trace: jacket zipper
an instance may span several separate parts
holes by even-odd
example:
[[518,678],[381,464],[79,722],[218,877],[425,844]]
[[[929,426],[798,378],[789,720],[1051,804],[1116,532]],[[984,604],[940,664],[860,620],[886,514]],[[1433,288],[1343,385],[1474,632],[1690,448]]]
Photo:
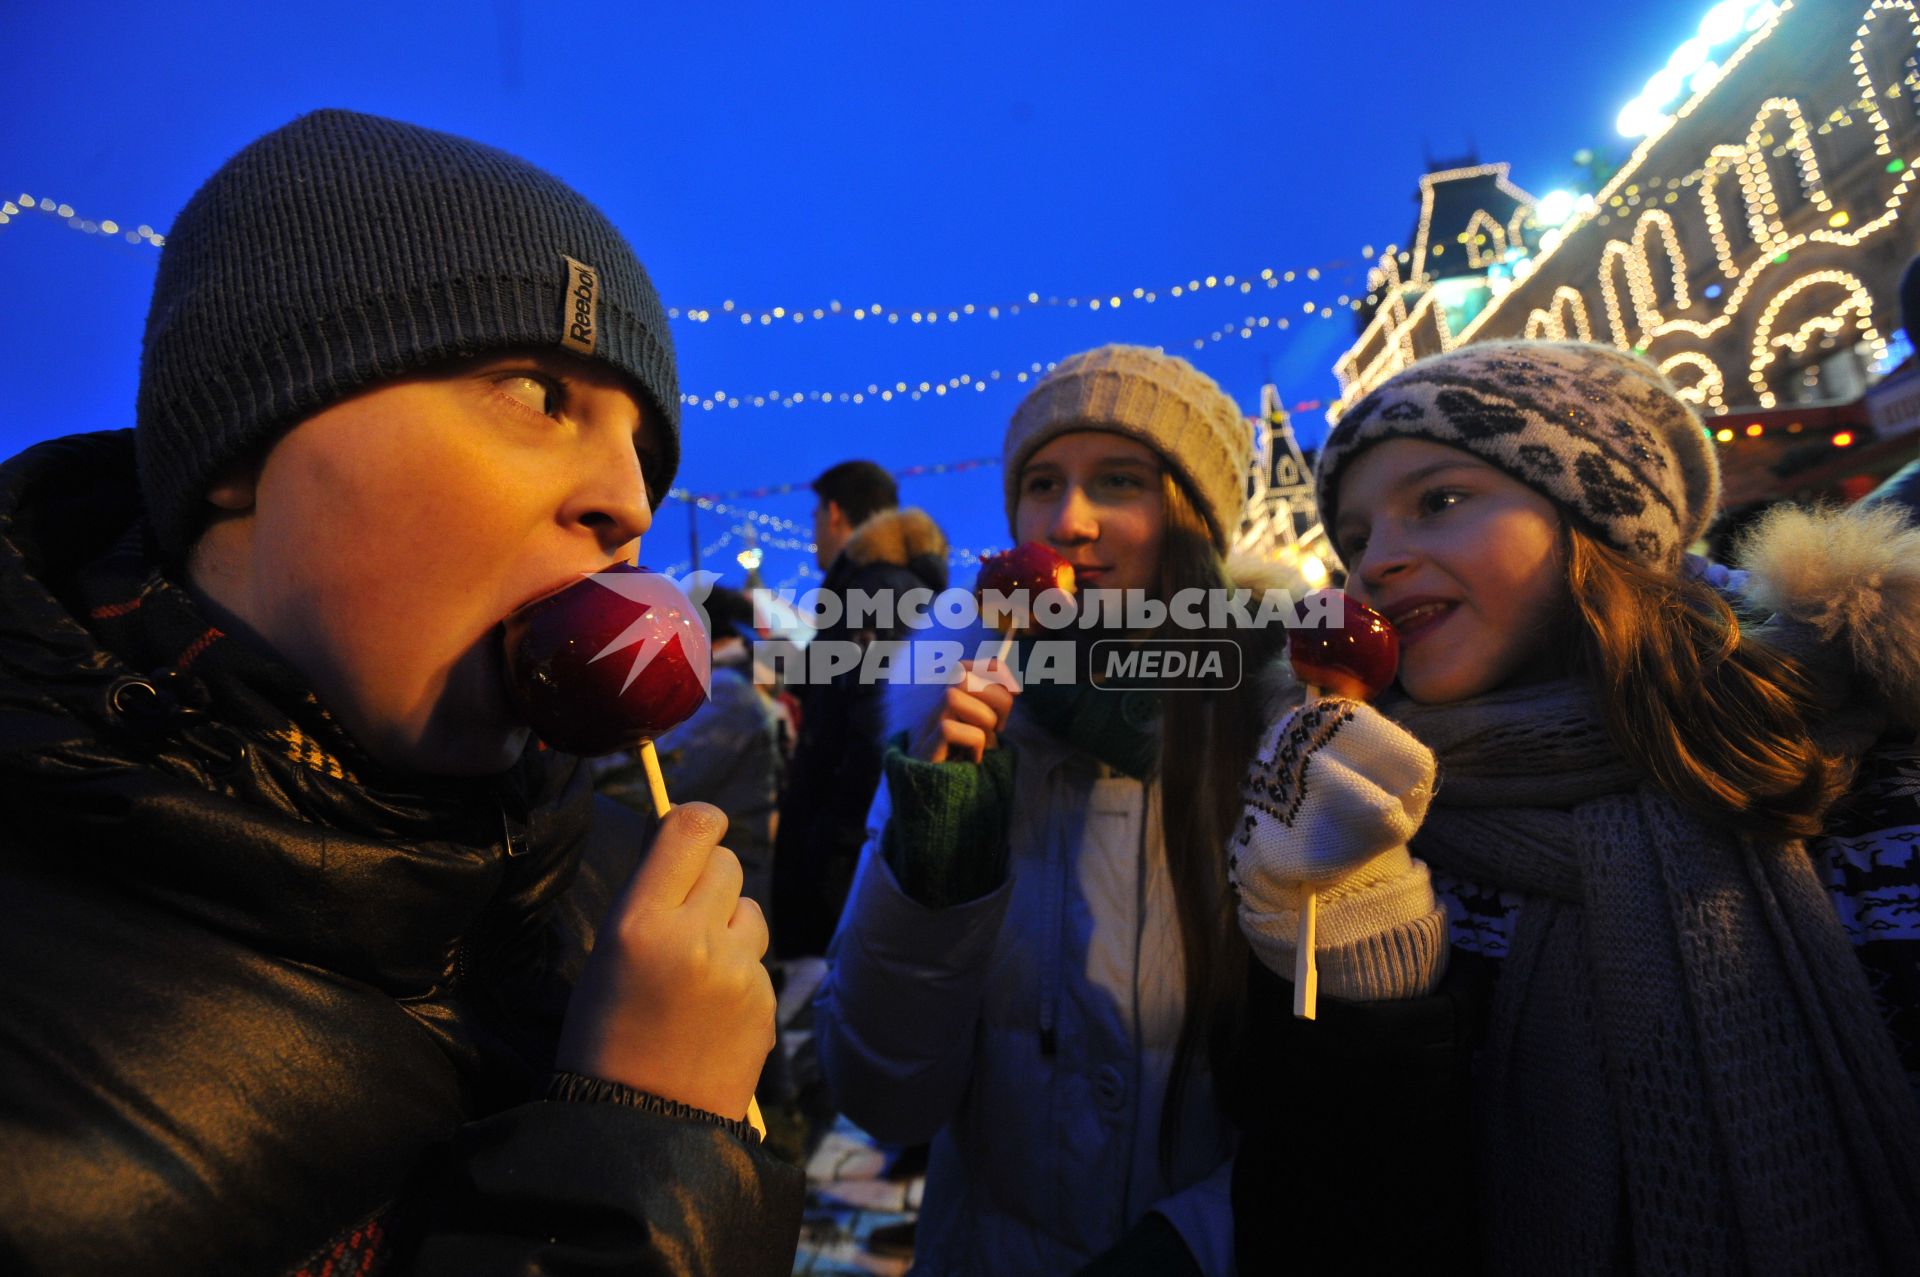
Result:
[[[453,958],[452,980],[456,987],[463,985],[470,970],[474,946],[473,935],[484,932],[486,924],[491,921],[494,910],[490,907],[483,911],[456,943]],[[496,797],[496,805],[501,817],[503,859],[519,858],[531,853],[530,840],[524,837],[516,840],[505,804]]]

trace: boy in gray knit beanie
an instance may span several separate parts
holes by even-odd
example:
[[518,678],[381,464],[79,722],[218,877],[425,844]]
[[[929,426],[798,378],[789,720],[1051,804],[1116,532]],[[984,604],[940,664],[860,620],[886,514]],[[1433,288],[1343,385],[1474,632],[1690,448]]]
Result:
[[205,521],[204,490],[221,466],[263,451],[300,418],[376,382],[483,352],[524,347],[566,350],[617,372],[646,406],[658,454],[653,480],[663,492],[678,462],[679,397],[671,335],[651,281],[617,229],[582,196],[526,162],[476,142],[377,117],[325,109],[305,116],[243,148],[200,188],[171,227],[149,310],[139,392],[137,441],[143,493],[161,551],[174,562]]
[[0,891],[17,917],[0,938],[0,960],[32,989],[0,1014],[0,1109],[35,1117],[0,1129],[0,1250],[34,1271],[469,1272],[578,1264],[770,1275],[790,1271],[803,1192],[799,1173],[769,1158],[744,1119],[774,1033],[766,931],[713,807],[683,805],[655,828],[593,795],[578,758],[534,747],[506,685],[502,622],[521,604],[635,556],[679,461],[679,400],[671,337],[648,275],[606,215],[556,178],[491,147],[388,119],[322,110],[258,139],[218,169],[169,228],[147,324],[135,430],[53,440],[0,466],[0,775]]

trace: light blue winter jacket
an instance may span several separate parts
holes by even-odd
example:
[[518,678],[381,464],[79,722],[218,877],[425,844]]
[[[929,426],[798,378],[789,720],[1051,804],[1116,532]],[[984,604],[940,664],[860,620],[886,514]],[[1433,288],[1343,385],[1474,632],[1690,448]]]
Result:
[[1161,1104],[1184,1010],[1183,964],[1155,789],[1114,772],[1046,732],[1018,708],[1003,738],[1016,753],[1008,880],[983,899],[943,909],[927,908],[904,895],[878,847],[891,804],[884,782],[873,807],[858,874],[830,954],[832,969],[815,1002],[819,1057],[837,1107],[880,1140],[907,1145],[933,1141],[913,1272],[924,1277],[1066,1275],[1121,1238],[1148,1211],[1157,1210],[1176,1226],[1208,1277],[1233,1273],[1229,1183],[1236,1134],[1215,1107],[1203,1060],[1189,1086],[1171,1176],[1161,1174],[1158,1144]]

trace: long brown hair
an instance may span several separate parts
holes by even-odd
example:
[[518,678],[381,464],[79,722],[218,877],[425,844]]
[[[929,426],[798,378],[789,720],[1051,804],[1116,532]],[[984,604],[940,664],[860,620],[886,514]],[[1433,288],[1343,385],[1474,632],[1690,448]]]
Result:
[[[1161,696],[1161,736],[1158,767],[1163,833],[1184,962],[1185,1003],[1181,1028],[1163,1102],[1159,1135],[1160,1165],[1170,1171],[1183,1094],[1200,1051],[1205,1050],[1215,1078],[1220,1078],[1239,1030],[1250,951],[1237,923],[1226,875],[1226,844],[1242,808],[1241,785],[1264,725],[1262,697],[1252,694],[1252,683],[1285,641],[1284,628],[1274,634],[1238,629],[1202,634],[1180,630],[1179,638],[1230,639],[1241,646],[1242,686],[1232,691],[1170,691]],[[1195,503],[1172,473],[1165,478],[1165,524],[1157,589],[1163,601],[1186,588],[1228,588],[1228,574]]]
[[1788,655],[1743,637],[1734,611],[1710,586],[1684,574],[1668,574],[1646,567],[1579,531],[1568,529],[1565,534],[1567,575],[1580,632],[1575,665],[1596,684],[1609,734],[1623,756],[1639,760],[1658,787],[1706,816],[1764,835],[1802,837],[1819,833],[1823,813],[1849,781],[1843,758],[1823,749],[1810,732],[1815,693],[1806,671]]

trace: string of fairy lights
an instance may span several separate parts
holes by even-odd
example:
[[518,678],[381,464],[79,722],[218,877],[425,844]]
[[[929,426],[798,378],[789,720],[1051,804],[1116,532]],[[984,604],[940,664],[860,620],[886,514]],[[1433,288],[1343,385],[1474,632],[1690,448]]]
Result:
[[1015,317],[1026,311],[1056,309],[1117,310],[1128,304],[1148,305],[1217,290],[1250,295],[1259,289],[1273,290],[1300,281],[1319,281],[1323,271],[1338,271],[1358,265],[1372,256],[1371,245],[1362,248],[1359,262],[1337,260],[1297,269],[1264,268],[1244,275],[1199,274],[1155,289],[1137,285],[1129,290],[1062,296],[1031,290],[1021,298],[992,302],[963,302],[942,307],[900,308],[876,302],[850,306],[835,298],[824,305],[754,309],[726,299],[717,310],[710,307],[668,307],[669,317],[697,324],[722,323],[735,318],[742,327],[818,322],[834,319],[929,326]]
[[676,488],[669,491],[668,498],[692,505],[696,510],[718,514],[723,517],[743,519],[771,532],[793,532],[810,534],[811,530],[796,521],[730,504],[712,497],[693,493],[683,488]]
[[127,226],[113,219],[96,220],[80,216],[71,205],[48,197],[37,198],[23,192],[17,199],[0,200],[0,228],[29,212],[36,212],[51,215],[63,221],[72,229],[83,233],[111,238],[122,238],[130,244],[145,244],[154,248],[165,247],[165,235],[143,223],[136,226]]
[[[962,372],[942,379],[896,380],[890,384],[870,382],[863,389],[767,391],[763,394],[740,394],[717,390],[706,394],[687,392],[680,395],[683,405],[704,410],[779,407],[789,408],[807,403],[861,405],[869,403],[911,402],[966,391],[985,392],[990,384],[1004,381],[1023,385],[1053,370],[1055,363],[1035,361],[1020,369],[992,369],[982,373]],[[1294,321],[1286,316],[1252,315],[1230,320],[1206,334],[1177,344],[1197,350],[1232,339],[1250,339],[1260,330],[1287,330]],[[1332,318],[1333,308],[1306,303],[1304,318]]]
[[[814,554],[816,550],[810,528],[794,520],[737,504],[734,499],[787,495],[810,486],[804,482],[788,482],[717,494],[697,494],[685,488],[671,488],[667,497],[701,512],[719,515],[736,521],[714,541],[700,547],[700,562],[704,562],[743,536],[757,547]],[[893,477],[906,479],[966,473],[998,466],[999,456],[909,466],[892,471]],[[965,566],[975,564],[1000,547],[988,547],[977,550],[956,547],[949,552],[949,562]],[[692,568],[692,561],[683,561],[666,569],[671,575],[680,575]]]
[[[721,536],[700,548],[700,562],[705,562],[743,536],[755,547],[815,554],[818,546],[809,536],[783,536],[782,532],[809,533],[799,522],[730,503],[737,499],[787,495],[810,487],[808,482],[789,482],[719,493],[697,494],[683,488],[670,489],[668,497],[699,510],[737,519]],[[897,480],[967,473],[997,467],[1002,458],[994,456],[902,467],[889,472]],[[948,555],[949,566],[972,567],[1003,547],[991,546],[976,549],[952,547]],[[665,569],[671,575],[681,575],[693,568],[693,560],[684,560]],[[811,575],[811,570],[803,565],[794,581]]]
[[[796,552],[811,556],[817,552],[817,545],[811,540],[767,535],[755,532],[746,522],[732,524],[720,535],[700,547],[700,563],[705,564],[743,537],[755,548]],[[950,548],[947,558],[949,567],[975,568],[989,555],[1000,552],[1006,547],[994,545],[977,549],[962,547]],[[662,569],[669,576],[683,576],[694,569],[694,560],[683,559]],[[801,580],[815,576],[815,570],[803,563],[793,576],[774,588],[787,588]],[[751,550],[739,556],[743,566],[747,566]],[[759,560],[753,557],[751,566],[757,567]]]
[[[969,391],[982,394],[994,382],[1024,384],[1052,370],[1053,364],[1033,361],[1024,366],[968,371],[936,378],[923,376],[874,378],[861,385],[837,389],[794,389],[731,393],[723,389],[681,393],[682,405],[704,411],[795,407],[805,404],[863,405],[913,402]],[[1129,294],[1136,303],[1150,305],[1162,300],[1215,292],[1252,294],[1257,286],[1274,290],[1303,280],[1312,283],[1323,279],[1320,265],[1295,269],[1263,268],[1252,277],[1196,275],[1161,289],[1132,288]],[[1247,314],[1177,344],[1196,351],[1232,339],[1249,339],[1262,330],[1287,330],[1300,322],[1332,319],[1360,308],[1360,297],[1342,292],[1335,301],[1303,300],[1298,315]],[[848,307],[836,300],[810,311],[777,306],[764,310],[739,309],[730,299],[721,303],[721,315],[737,314],[744,323],[769,325],[778,320],[796,322],[846,315],[856,320],[932,325],[943,321],[939,308],[903,311],[876,305]],[[119,222],[84,218],[70,205],[24,193],[0,206],[0,227],[27,210],[51,214],[81,233],[112,236],[120,233]],[[1117,311],[1128,299],[1117,292],[1101,296],[1045,296],[1029,291],[1026,307]],[[999,304],[963,303],[944,310],[945,323],[982,315],[991,319],[1020,314],[1023,302]],[[124,234],[129,242],[164,247],[165,237],[144,224]],[[713,318],[709,309],[668,307],[669,317],[702,324]],[[1362,248],[1362,260],[1373,255],[1372,245]],[[1349,263],[1326,263],[1328,270],[1340,269]]]
[[[928,326],[977,319],[996,320],[1045,309],[1084,309],[1090,312],[1115,311],[1130,303],[1144,305],[1217,291],[1250,295],[1258,289],[1274,290],[1300,281],[1318,282],[1323,274],[1355,267],[1374,257],[1374,247],[1366,244],[1356,261],[1338,260],[1290,269],[1268,267],[1242,275],[1196,274],[1157,289],[1144,287],[1074,295],[1055,295],[1029,290],[1022,299],[993,302],[969,301],[942,306],[896,307],[873,303],[848,305],[837,299],[817,306],[751,308],[726,299],[717,306],[668,306],[668,319],[694,324],[718,323],[734,318],[745,327],[818,322],[833,319]],[[0,204],[0,228],[27,212],[49,213],[77,232],[112,238],[123,235],[127,242],[164,248],[165,236],[145,224],[124,231],[121,221],[83,217],[68,203],[24,193]],[[1353,298],[1342,296],[1337,305],[1350,308]]]
[[[842,317],[895,324],[932,325],[979,317],[995,319],[1041,308],[1115,310],[1128,303],[1150,305],[1165,299],[1279,288],[1301,281],[1319,282],[1324,270],[1341,269],[1349,263],[1333,262],[1293,269],[1264,268],[1249,275],[1193,275],[1162,288],[1063,296],[1027,292],[1025,302],[971,303],[905,310],[876,304],[848,306],[835,299],[824,306],[747,308],[725,299],[716,314],[752,327]],[[682,405],[704,411],[798,407],[807,404],[865,405],[908,403],[985,390],[997,381],[1024,384],[1050,370],[1052,365],[1034,360],[1027,364],[931,377],[892,375],[834,389],[773,388],[743,392],[718,389],[683,392]],[[1375,292],[1364,297],[1342,293],[1334,301],[1304,300],[1297,314],[1250,314],[1226,321],[1207,333],[1173,344],[1176,349],[1199,351],[1232,339],[1249,340],[1262,331],[1287,330],[1302,322],[1330,320],[1384,299]],[[130,229],[115,220],[83,217],[69,204],[25,193],[0,203],[0,229],[29,210],[61,219],[73,230],[155,248],[165,247],[165,236],[144,222]],[[1645,198],[1672,204],[1684,189],[1700,185],[1710,188],[1721,172],[1737,173],[1743,196],[1764,176],[1755,171],[1765,151],[1757,126],[1739,158],[1717,152],[1693,172],[1667,180]],[[1853,126],[1857,118],[1851,111],[1837,110],[1811,129],[1793,102],[1778,102],[1789,120],[1786,140],[1770,149],[1776,159],[1792,153],[1805,166],[1809,161],[1808,135]],[[1595,211],[1600,224],[1632,212],[1641,202],[1641,191],[1630,186]],[[708,307],[669,307],[671,318],[700,325],[714,321],[716,311]],[[1409,254],[1390,244],[1381,260],[1406,259]],[[1619,314],[1618,294],[1608,296],[1610,319]],[[1719,231],[1718,207],[1709,207],[1709,219]],[[1820,185],[1817,166],[1808,173],[1817,192]],[[1363,262],[1375,256],[1370,244],[1361,248]],[[1865,115],[1880,128],[1876,112]],[[1387,281],[1367,281],[1377,290]]]
[[[849,305],[837,299],[821,304],[754,308],[726,298],[717,306],[669,306],[668,318],[691,324],[723,323],[731,319],[748,328],[842,319],[927,326],[977,319],[996,320],[1045,309],[1117,310],[1128,304],[1143,305],[1209,293],[1237,291],[1243,295],[1305,281],[1318,282],[1326,274],[1364,265],[1377,256],[1373,245],[1364,245],[1356,260],[1339,259],[1288,269],[1265,267],[1240,274],[1194,274],[1158,288],[1137,287],[1066,295],[1044,294],[1035,289],[1011,300],[954,302],[942,306],[898,307],[875,302]],[[165,247],[165,235],[147,224],[84,216],[68,203],[24,192],[15,199],[0,201],[0,228],[29,212],[52,215],[75,231],[157,248]],[[1823,135],[1857,123],[1850,111],[1838,110],[1810,131]],[[1720,166],[1711,159],[1693,172],[1672,180],[1672,185],[1693,185]],[[1875,143],[1884,153],[1886,124],[1878,116],[1868,115],[1876,129]],[[1340,309],[1358,310],[1363,299],[1347,296],[1334,303]],[[1774,158],[1784,157],[1793,146],[1792,140],[1773,149]],[[1863,109],[1871,104],[1864,99],[1853,106]],[[1795,121],[1795,134],[1805,126]],[[1315,312],[1334,308],[1316,305]]]
[[[894,470],[890,473],[896,479],[911,479],[934,475],[955,474],[999,465],[1001,457],[993,456],[927,464],[918,464]],[[809,482],[787,482],[776,484],[700,495],[711,501],[727,501],[739,499],[751,499],[789,494],[810,486]]]

